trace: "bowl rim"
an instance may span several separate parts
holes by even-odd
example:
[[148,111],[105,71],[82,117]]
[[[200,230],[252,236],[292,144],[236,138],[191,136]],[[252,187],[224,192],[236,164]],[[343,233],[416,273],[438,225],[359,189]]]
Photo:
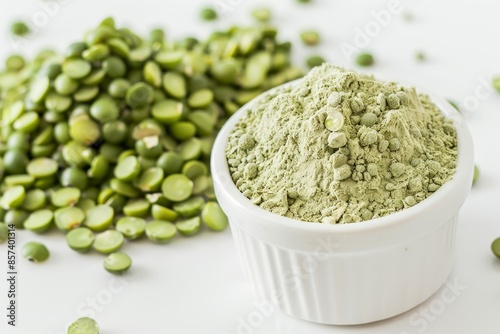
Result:
[[[253,223],[265,226],[271,221],[277,226],[304,232],[347,233],[373,232],[379,230],[389,229],[396,225],[401,225],[407,222],[413,221],[421,214],[433,208],[436,204],[460,189],[462,180],[467,179],[470,172],[469,162],[473,161],[474,153],[471,135],[460,113],[445,99],[419,86],[411,85],[420,93],[428,95],[431,100],[441,111],[444,116],[452,120],[457,134],[458,149],[456,170],[451,179],[443,185],[429,197],[413,206],[385,216],[356,223],[342,224],[326,224],[319,222],[308,222],[282,216],[268,211],[254,204],[239,191],[230,175],[226,155],[226,149],[228,138],[237,122],[265,96],[297,85],[303,79],[297,79],[264,92],[241,107],[225,124],[218,134],[213,146],[211,161],[211,167],[214,184],[218,184],[227,195],[241,210],[248,211],[260,218]],[[382,82],[390,82],[386,80]]]

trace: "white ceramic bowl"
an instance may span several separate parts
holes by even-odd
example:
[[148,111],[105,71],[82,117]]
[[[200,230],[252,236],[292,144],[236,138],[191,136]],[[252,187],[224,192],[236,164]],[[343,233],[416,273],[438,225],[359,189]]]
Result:
[[358,223],[333,225],[303,222],[271,213],[251,203],[237,188],[230,177],[225,152],[228,137],[238,120],[258,103],[259,97],[246,105],[228,121],[219,134],[213,149],[211,165],[216,195],[221,206],[227,215],[240,259],[247,274],[260,299],[275,302],[282,311],[297,318],[324,324],[360,324],[385,319],[407,311],[429,298],[446,280],[453,266],[455,253],[455,235],[458,212],[470,190],[474,165],[472,140],[469,132],[459,114],[446,100],[424,91],[417,91],[427,93],[446,116],[453,119],[458,134],[458,160],[456,172],[453,178],[427,199],[412,207],[384,217]]

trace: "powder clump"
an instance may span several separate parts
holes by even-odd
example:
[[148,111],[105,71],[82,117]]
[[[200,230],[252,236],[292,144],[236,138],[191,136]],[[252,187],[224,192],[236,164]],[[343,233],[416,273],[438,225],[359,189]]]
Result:
[[256,106],[240,119],[229,138],[226,154],[232,178],[239,190],[255,204],[271,212],[303,221],[329,223],[353,223],[384,216],[414,205],[428,197],[454,175],[457,158],[457,142],[456,133],[451,121],[446,119],[426,95],[419,94],[412,88],[403,87],[395,83],[381,83],[370,77],[360,75],[329,64],[325,64],[315,68],[295,86],[264,97]]

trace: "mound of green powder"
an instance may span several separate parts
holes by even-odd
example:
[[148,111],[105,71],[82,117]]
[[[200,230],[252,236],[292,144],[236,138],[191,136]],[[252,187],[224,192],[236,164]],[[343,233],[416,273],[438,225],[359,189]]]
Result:
[[226,153],[232,178],[239,190],[255,204],[273,213],[308,222],[339,223],[359,222],[387,215],[414,205],[427,198],[454,175],[457,159],[457,141],[455,128],[426,95],[418,94],[414,88],[403,87],[395,83],[385,83],[328,64],[315,68],[294,87],[264,98],[240,120],[230,135]]

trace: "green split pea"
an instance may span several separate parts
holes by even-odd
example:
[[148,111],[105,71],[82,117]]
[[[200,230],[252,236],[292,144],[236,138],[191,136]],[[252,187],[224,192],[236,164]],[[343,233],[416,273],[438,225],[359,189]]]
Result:
[[[147,237],[151,242],[166,243],[178,234],[195,235],[204,226],[216,232],[227,228],[227,219],[216,203],[209,167],[210,154],[217,133],[227,119],[243,105],[262,92],[302,76],[302,71],[291,65],[291,43],[279,41],[277,29],[266,24],[251,28],[237,27],[212,33],[205,41],[190,37],[180,40],[166,40],[162,29],[154,29],[146,39],[129,29],[117,27],[112,18],[107,18],[59,54],[51,51],[40,52],[32,61],[17,55],[8,57],[0,74],[0,205],[5,223],[37,233],[44,233],[54,228],[65,235],[68,247],[82,253],[92,250],[109,255],[120,250],[126,241]],[[254,14],[260,21],[268,21],[272,13],[264,9]],[[216,19],[217,13],[209,8],[201,15],[207,19]],[[29,251],[38,254],[42,248],[37,246]],[[40,261],[40,256],[29,256]]]

